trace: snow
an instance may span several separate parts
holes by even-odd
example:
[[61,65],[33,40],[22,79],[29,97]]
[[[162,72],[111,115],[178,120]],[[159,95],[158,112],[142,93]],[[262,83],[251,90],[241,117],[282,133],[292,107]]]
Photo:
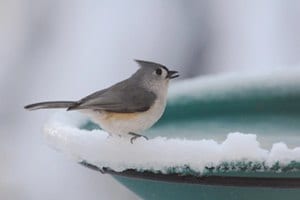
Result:
[[242,73],[238,72],[233,72],[216,75],[207,75],[200,78],[187,79],[172,83],[170,87],[169,96],[169,103],[174,103],[179,104],[178,99],[188,96],[190,98],[192,97],[199,100],[210,101],[231,98],[246,98],[253,95],[266,96],[281,95],[279,96],[296,93],[298,94],[300,89],[300,69],[295,69],[287,70],[278,68],[271,71],[246,71]]
[[225,163],[261,163],[264,167],[268,169],[277,164],[283,167],[288,165],[292,162],[300,162],[300,147],[289,149],[285,143],[275,143],[270,150],[262,148],[255,134],[236,133],[228,133],[227,137],[223,142],[219,143],[213,140],[194,140],[159,137],[152,138],[147,141],[142,138],[135,140],[134,144],[130,143],[129,138],[112,137],[102,130],[87,130],[79,128],[87,123],[88,119],[75,112],[60,112],[56,114],[45,124],[44,129],[45,136],[49,144],[54,148],[64,153],[78,162],[85,161],[99,167],[108,167],[119,172],[128,169],[159,171],[165,173],[175,168],[179,171],[188,168],[195,172],[203,173],[207,167],[216,167]]

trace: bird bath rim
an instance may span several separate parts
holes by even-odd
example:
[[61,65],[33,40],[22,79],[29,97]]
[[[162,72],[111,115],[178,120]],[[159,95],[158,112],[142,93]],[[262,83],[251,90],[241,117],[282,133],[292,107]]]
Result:
[[104,174],[108,174],[114,176],[118,176],[130,178],[141,179],[156,181],[171,182],[175,183],[190,184],[210,185],[215,186],[223,186],[246,187],[263,187],[263,188],[300,189],[300,177],[295,178],[287,177],[283,178],[277,177],[261,177],[255,176],[251,177],[220,175],[206,175],[202,176],[184,175],[177,173],[168,174],[156,173],[149,171],[138,172],[137,170],[132,169],[128,169],[121,172],[117,172],[108,168],[100,168],[94,165],[88,163],[84,161],[78,163],[92,170],[98,171]]

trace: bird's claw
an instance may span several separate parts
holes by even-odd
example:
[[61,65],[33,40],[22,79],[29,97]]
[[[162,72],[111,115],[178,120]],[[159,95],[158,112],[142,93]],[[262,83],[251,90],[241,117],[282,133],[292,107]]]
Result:
[[131,136],[130,143],[133,144],[133,141],[137,139],[138,138],[142,137],[147,140],[149,140],[147,136],[142,135],[134,133],[129,133],[129,134],[134,136],[132,138]]

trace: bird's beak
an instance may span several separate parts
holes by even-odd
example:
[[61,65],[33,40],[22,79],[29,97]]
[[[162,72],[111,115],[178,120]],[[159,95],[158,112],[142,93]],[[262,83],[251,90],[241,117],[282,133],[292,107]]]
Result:
[[172,79],[179,77],[179,75],[177,71],[168,71],[168,73],[167,78]]

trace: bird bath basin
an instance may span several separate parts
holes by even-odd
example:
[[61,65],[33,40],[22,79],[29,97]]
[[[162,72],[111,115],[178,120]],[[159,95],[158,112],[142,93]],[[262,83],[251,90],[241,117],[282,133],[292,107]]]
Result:
[[164,116],[156,125],[145,133],[151,140],[137,139],[134,144],[130,144],[129,139],[110,137],[96,125],[81,115],[71,112],[61,112],[52,117],[44,128],[46,138],[51,146],[67,155],[84,166],[102,173],[110,174],[121,183],[144,199],[293,199],[297,199],[300,195],[300,71],[286,72],[278,71],[272,74],[265,73],[237,74],[224,75],[183,81],[172,85],[169,101]]

